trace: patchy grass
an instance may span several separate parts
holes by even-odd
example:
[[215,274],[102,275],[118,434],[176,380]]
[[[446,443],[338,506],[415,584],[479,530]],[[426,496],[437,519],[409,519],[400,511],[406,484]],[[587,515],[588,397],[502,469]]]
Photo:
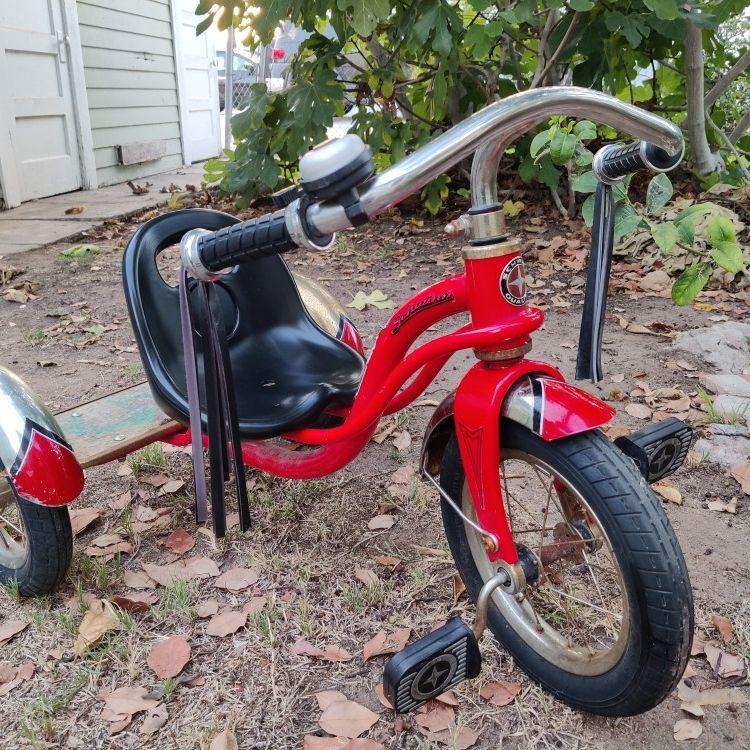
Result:
[[134,476],[137,477],[143,474],[163,469],[165,465],[165,454],[161,443],[152,443],[127,457],[127,463]]

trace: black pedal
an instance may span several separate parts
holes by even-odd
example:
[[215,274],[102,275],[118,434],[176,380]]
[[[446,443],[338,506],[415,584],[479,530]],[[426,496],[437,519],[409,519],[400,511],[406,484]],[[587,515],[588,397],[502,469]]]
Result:
[[470,627],[459,618],[453,618],[441,627],[416,641],[390,659],[386,665],[383,676],[384,694],[398,714],[410,712],[466,679],[477,677],[481,667],[481,658],[476,637]]
[[650,425],[631,435],[618,437],[614,442],[616,446],[633,460],[646,480],[651,483],[671,474],[681,466],[690,448],[693,432],[691,427],[681,420],[672,417],[661,422]]

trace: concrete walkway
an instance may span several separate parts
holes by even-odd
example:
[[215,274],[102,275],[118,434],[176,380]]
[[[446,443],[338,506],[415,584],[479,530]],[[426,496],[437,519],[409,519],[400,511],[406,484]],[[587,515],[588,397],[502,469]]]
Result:
[[[0,258],[63,240],[91,228],[107,219],[128,215],[146,209],[167,204],[169,193],[159,192],[162,187],[168,188],[173,183],[183,192],[187,184],[199,187],[203,172],[203,164],[195,164],[190,166],[136,180],[135,184],[141,186],[151,183],[146,194],[136,195],[126,183],[104,187],[88,191],[77,191],[28,202],[16,208],[0,212]],[[67,215],[65,211],[73,207],[83,207],[83,212]]]

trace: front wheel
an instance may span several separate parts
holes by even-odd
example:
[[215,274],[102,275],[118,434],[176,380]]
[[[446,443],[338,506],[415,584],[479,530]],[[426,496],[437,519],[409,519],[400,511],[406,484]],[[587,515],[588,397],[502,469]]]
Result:
[[[693,603],[687,569],[673,531],[657,499],[627,458],[597,430],[547,443],[521,425],[504,419],[501,425],[501,485],[507,515],[528,582],[519,595],[496,589],[487,615],[490,629],[524,671],[557,697],[580,710],[610,716],[626,716],[646,711],[660,703],[673,689],[685,669],[690,652],[693,629]],[[497,566],[489,560],[479,534],[442,501],[442,517],[451,551],[468,593],[475,601],[484,582],[497,573]],[[441,468],[441,486],[473,521],[477,519],[454,434],[446,447]]]
[[67,507],[52,508],[32,503],[17,496],[3,504],[0,497],[0,583],[14,582],[21,596],[40,596],[50,592],[65,578],[72,556],[73,536]]

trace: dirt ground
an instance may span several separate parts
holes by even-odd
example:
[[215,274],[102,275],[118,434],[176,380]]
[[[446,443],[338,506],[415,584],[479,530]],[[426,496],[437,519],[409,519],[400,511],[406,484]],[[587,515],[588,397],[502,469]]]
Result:
[[[373,443],[346,470],[318,482],[293,483],[250,474],[255,527],[243,536],[235,527],[223,542],[196,530],[191,514],[190,461],[183,451],[164,450],[87,471],[87,486],[77,506],[102,508],[101,516],[78,536],[70,577],[56,594],[39,600],[16,600],[11,590],[0,590],[0,619],[29,619],[29,627],[0,649],[0,660],[16,665],[31,659],[36,674],[0,699],[0,748],[207,748],[218,732],[232,726],[240,748],[302,748],[304,735],[321,734],[315,691],[337,690],[381,715],[367,736],[391,749],[446,748],[424,737],[411,720],[396,722],[375,696],[385,658],[362,661],[362,646],[382,628],[411,628],[412,638],[449,616],[473,611],[464,594],[453,607],[453,568],[440,522],[436,493],[416,484],[402,498],[389,497],[392,475],[400,466],[417,464],[422,433],[434,405],[455,386],[473,356],[457,355],[420,399],[398,418],[393,434],[381,445]],[[145,379],[121,292],[120,265],[124,239],[148,215],[127,225],[114,222],[90,235],[99,252],[73,259],[60,255],[69,246],[50,246],[1,261],[22,271],[37,298],[20,305],[0,298],[0,362],[22,376],[56,412]],[[558,702],[529,681],[488,633],[482,643],[486,666],[480,679],[457,688],[456,722],[479,733],[474,748],[632,748],[651,750],[672,746],[674,722],[686,717],[675,694],[646,715],[614,721],[581,714]],[[652,389],[676,387],[691,397],[691,420],[702,421],[696,376],[706,364],[672,348],[670,333],[711,324],[714,319],[738,320],[748,309],[741,297],[702,295],[703,309],[674,307],[665,292],[645,293],[636,287],[642,271],[623,263],[615,271],[605,338],[605,380],[585,387],[621,408],[615,423],[632,429],[645,425],[622,408],[643,399],[628,394],[645,383]],[[692,462],[672,478],[685,502],[664,504],[686,557],[695,594],[698,636],[720,644],[711,615],[729,617],[736,635],[727,650],[750,658],[750,508],[737,483],[714,465]],[[410,222],[398,213],[342,238],[335,249],[320,255],[289,255],[289,265],[324,284],[345,305],[358,292],[379,289],[399,304],[418,288],[460,269],[459,244],[440,235],[443,221]],[[546,310],[547,322],[534,338],[534,356],[550,361],[573,379],[587,233],[576,224],[530,223],[521,216],[513,228],[525,237],[532,295]],[[159,543],[167,532],[183,528],[198,542],[189,554],[209,557],[224,568],[253,567],[260,577],[250,589],[234,593],[217,589],[211,578],[193,581],[181,589],[159,587],[150,612],[129,614],[98,648],[74,659],[73,646],[85,593],[103,597],[132,592],[123,579],[146,563],[175,560]],[[123,731],[110,736],[99,691],[141,685],[166,702],[168,721],[152,735],[141,734],[142,712]],[[682,744],[697,748],[750,748],[750,706],[728,704],[705,707],[702,736]],[[245,628],[224,638],[211,636],[197,610],[211,598],[236,607],[264,595],[266,606],[250,615]],[[145,662],[152,645],[172,634],[188,637],[193,651],[183,679],[159,679]],[[132,544],[132,552],[109,561],[93,560],[83,550],[106,531],[118,533]],[[746,679],[720,680],[701,654],[690,661],[694,687],[741,687],[749,699]],[[520,682],[521,690],[510,704],[499,708],[480,698],[479,687],[489,681]],[[354,658],[339,663],[289,652],[299,637],[321,647],[345,648]],[[390,310],[349,311],[369,347]],[[140,507],[157,508],[172,506],[167,525],[133,528]],[[143,479],[156,472],[185,482],[185,488],[165,498]],[[393,528],[371,532],[367,522],[385,508],[397,518]],[[711,511],[706,502],[741,497],[736,515]],[[658,335],[630,333],[618,324],[617,316],[655,328]],[[355,576],[357,567],[374,571],[377,579],[366,586]],[[406,430],[412,445],[397,451],[392,438]],[[379,554],[399,558],[397,567],[376,564]],[[117,509],[112,504],[129,491],[132,505]]]

